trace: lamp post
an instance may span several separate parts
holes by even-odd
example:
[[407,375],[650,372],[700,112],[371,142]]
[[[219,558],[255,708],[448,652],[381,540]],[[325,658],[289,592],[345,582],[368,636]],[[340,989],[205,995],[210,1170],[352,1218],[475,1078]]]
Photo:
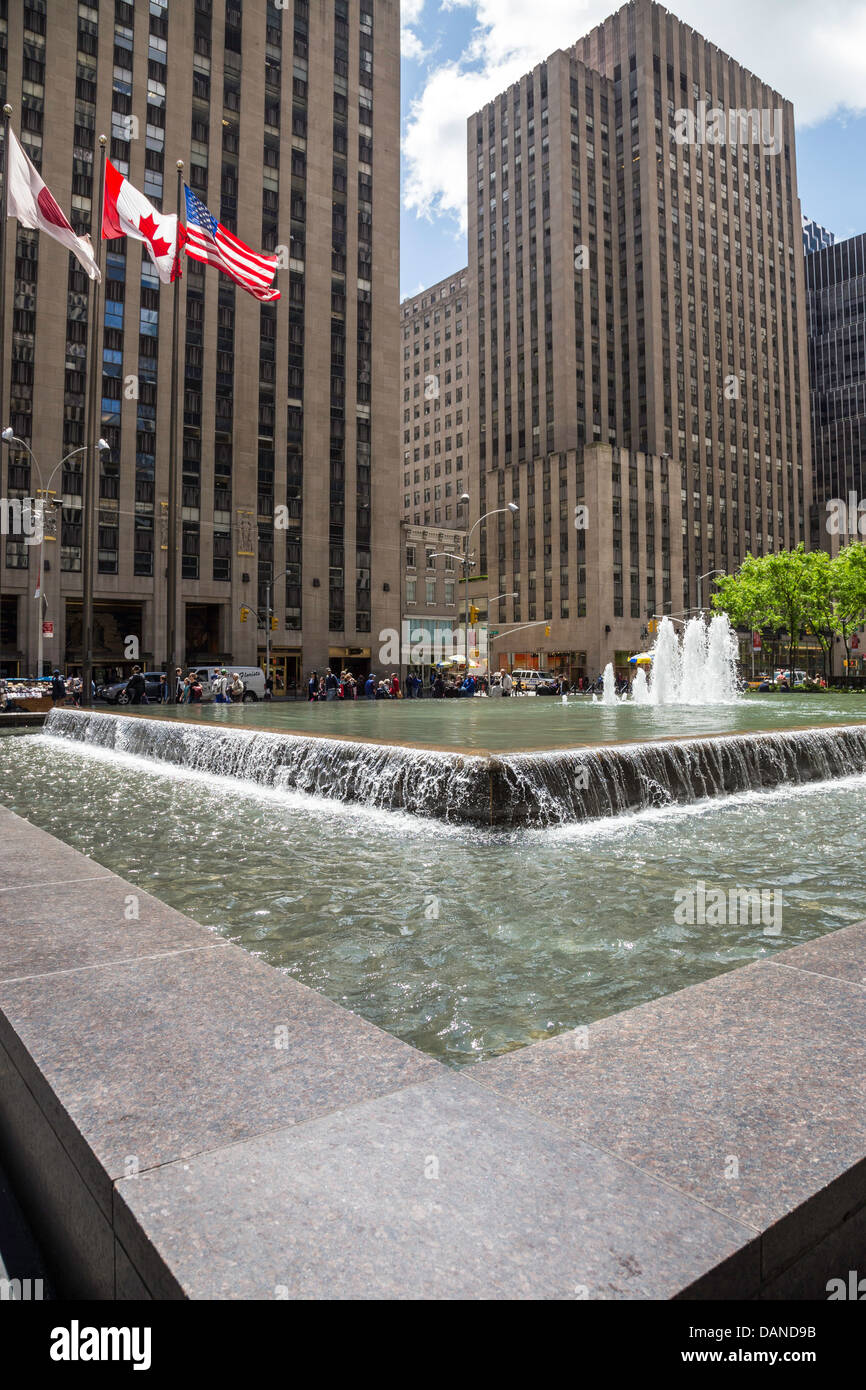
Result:
[[[44,511],[51,485],[57,473],[69,459],[80,453],[86,452],[89,446],[80,446],[63,457],[55,466],[48,478],[47,484],[43,485],[41,468],[30,446],[22,439],[14,434],[11,426],[7,426],[0,435],[0,439],[10,448],[15,445],[27,451],[39,481],[39,491],[42,495],[42,513],[40,517],[40,523],[44,521]],[[37,650],[37,678],[41,678],[43,662],[43,616],[42,589],[44,581],[43,564],[44,524],[40,524],[40,534],[38,545],[39,600],[40,608],[38,619]],[[110,451],[106,440],[99,438],[96,449],[101,453]]]
[[[511,591],[513,592],[501,594],[493,598],[488,599],[488,608],[490,604],[497,603],[506,598],[515,598],[519,597],[518,591]],[[490,657],[492,645],[494,640],[488,635],[488,655],[487,664],[488,684],[491,678],[492,673]]]
[[[547,625],[547,619],[542,619],[530,623],[522,624],[516,627],[513,627],[504,633],[500,633],[494,640],[498,640],[502,636],[511,636],[521,631],[531,629],[537,626]],[[517,594],[506,595],[512,597],[517,597]],[[489,644],[492,646],[492,642]]]
[[[462,557],[446,552],[431,552],[435,558],[442,553],[447,557],[456,559],[463,565],[465,596],[465,665],[467,676],[469,669],[469,570],[475,564],[470,550],[472,537],[476,529],[492,516],[504,513],[516,514],[519,510],[518,504],[511,502],[504,507],[493,509],[480,517],[466,533],[464,541],[464,553]],[[459,499],[459,503],[468,504],[470,500],[469,495],[465,493]]]
[[[265,674],[266,682],[270,674],[270,645],[271,623],[272,610],[271,609],[271,592],[278,579],[285,577],[288,571],[284,570],[280,574],[273,576],[266,586],[266,663]],[[288,680],[286,680],[286,688],[288,685]]]
[[702,600],[702,584],[703,580],[719,574],[724,574],[726,570],[720,569],[714,569],[707,573],[698,577],[697,581],[698,593],[698,612],[703,613]]

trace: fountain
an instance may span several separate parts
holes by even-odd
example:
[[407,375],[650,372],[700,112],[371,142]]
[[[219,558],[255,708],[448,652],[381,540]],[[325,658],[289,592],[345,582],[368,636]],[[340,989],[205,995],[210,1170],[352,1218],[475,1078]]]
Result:
[[656,706],[677,705],[708,705],[730,703],[737,699],[737,641],[726,614],[713,616],[708,627],[702,615],[686,622],[681,643],[670,619],[663,617],[652,653],[653,659],[651,678],[649,684],[649,703]]
[[650,698],[646,673],[641,666],[638,670],[632,686],[632,699],[635,704],[640,706],[647,705]]
[[275,733],[57,708],[47,715],[46,735],[223,779],[238,779],[262,786],[457,823],[502,827],[559,825],[620,815],[649,808],[832,779],[866,772],[866,725],[681,738],[520,753],[473,753]]
[[608,663],[604,669],[603,678],[603,694],[601,703],[605,706],[612,706],[618,703],[616,692],[616,684],[613,663]]

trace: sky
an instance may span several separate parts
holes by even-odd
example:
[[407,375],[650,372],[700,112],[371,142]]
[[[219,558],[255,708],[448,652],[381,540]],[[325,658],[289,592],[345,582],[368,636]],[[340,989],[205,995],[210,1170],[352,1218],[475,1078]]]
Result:
[[[616,0],[402,0],[402,297],[413,295],[468,263],[465,226],[466,118],[555,50],[566,47],[619,7]],[[834,232],[838,241],[866,230],[866,0],[727,0],[723,6],[706,0],[669,0],[666,7],[793,102],[797,125],[798,182],[803,212]]]

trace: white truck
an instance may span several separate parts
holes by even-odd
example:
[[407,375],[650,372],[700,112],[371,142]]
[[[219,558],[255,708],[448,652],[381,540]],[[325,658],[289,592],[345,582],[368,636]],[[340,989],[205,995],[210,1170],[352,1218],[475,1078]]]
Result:
[[202,702],[209,702],[214,700],[214,683],[223,670],[227,670],[229,682],[236,671],[244,685],[244,702],[254,702],[265,699],[265,675],[261,668],[248,668],[236,665],[224,667],[211,666],[204,668],[195,668],[202,685]]

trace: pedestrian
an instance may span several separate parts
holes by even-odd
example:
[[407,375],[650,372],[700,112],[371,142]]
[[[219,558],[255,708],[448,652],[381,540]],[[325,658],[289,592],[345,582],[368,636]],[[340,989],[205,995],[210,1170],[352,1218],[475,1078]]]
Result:
[[316,672],[311,672],[307,685],[308,697],[308,702],[316,702],[318,699],[318,677]]
[[229,703],[228,689],[229,685],[228,674],[226,669],[222,668],[218,674],[213,684],[214,694],[214,702],[222,704]]
[[398,673],[392,673],[390,684],[390,693],[392,698],[397,699],[401,698],[400,683]]
[[366,679],[364,689],[364,695],[367,700],[373,700],[375,696],[376,685],[375,674],[371,672]]
[[140,666],[134,666],[130,677],[126,685],[126,693],[128,697],[128,703],[132,705],[140,705],[145,691],[145,683]]
[[243,702],[245,687],[244,683],[240,677],[238,672],[232,674],[231,682],[228,688],[228,694],[232,703],[238,703]]
[[55,669],[52,679],[51,690],[51,694],[55,705],[64,701],[67,693],[66,684],[59,670]]
[[325,679],[325,692],[326,700],[330,702],[336,700],[338,695],[339,681],[336,675],[332,672],[330,668],[327,668]]
[[159,700],[162,705],[168,703],[168,685],[166,679],[165,673],[161,673],[160,677]]
[[273,697],[274,685],[274,677],[272,673],[267,676],[265,683],[265,690],[264,697],[266,701],[270,701]]

